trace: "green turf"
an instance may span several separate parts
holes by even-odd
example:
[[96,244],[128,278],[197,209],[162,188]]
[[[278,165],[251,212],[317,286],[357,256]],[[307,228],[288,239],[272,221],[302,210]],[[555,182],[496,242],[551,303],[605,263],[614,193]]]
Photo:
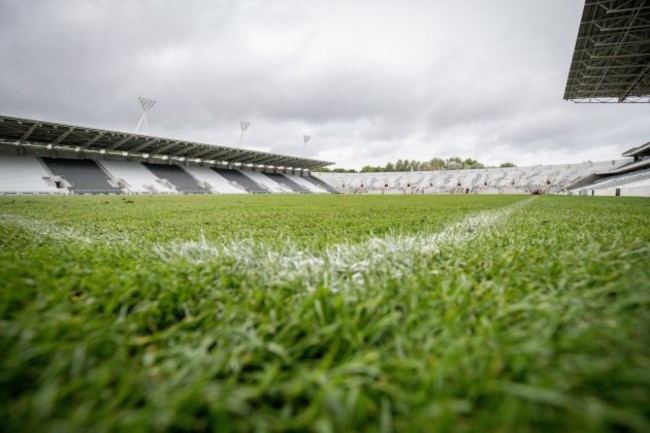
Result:
[[0,197],[0,417],[4,431],[309,431],[589,432],[650,431],[650,200],[627,198],[488,196],[214,196],[138,197]]

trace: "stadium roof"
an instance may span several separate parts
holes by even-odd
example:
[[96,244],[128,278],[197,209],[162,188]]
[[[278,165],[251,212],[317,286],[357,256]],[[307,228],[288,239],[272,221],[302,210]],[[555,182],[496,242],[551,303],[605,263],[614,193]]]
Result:
[[103,154],[110,153],[124,155],[159,157],[182,161],[186,160],[213,163],[222,163],[303,169],[313,169],[323,167],[334,163],[318,160],[208,144],[153,136],[61,124],[37,120],[9,117],[0,115],[0,142],[8,142],[20,145],[37,146],[44,146],[50,149],[60,149]]
[[627,157],[650,157],[650,142],[649,142],[640,146],[632,148],[624,152],[623,152],[622,156]]
[[564,99],[576,102],[650,102],[650,0],[586,0],[564,95]]

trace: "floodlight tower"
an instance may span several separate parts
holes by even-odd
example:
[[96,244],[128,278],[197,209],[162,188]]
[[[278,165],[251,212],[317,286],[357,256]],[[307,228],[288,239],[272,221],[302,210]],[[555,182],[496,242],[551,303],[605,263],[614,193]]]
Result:
[[148,135],[149,133],[147,117],[147,114],[156,103],[156,101],[147,98],[139,97],[138,99],[142,108],[143,112],[141,117],[135,129],[135,133],[142,133]]
[[304,153],[306,145],[310,140],[311,138],[311,136],[307,135],[303,135],[303,146],[301,152],[301,156],[304,156]]
[[240,120],[241,135],[240,138],[239,143],[239,147],[241,147],[243,141],[245,131],[251,126],[251,123],[247,121]]

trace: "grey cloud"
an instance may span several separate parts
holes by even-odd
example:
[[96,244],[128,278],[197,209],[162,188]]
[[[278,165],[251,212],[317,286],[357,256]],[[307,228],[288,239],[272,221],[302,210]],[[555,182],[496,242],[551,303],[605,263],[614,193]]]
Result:
[[300,153],[303,132],[314,137],[305,155],[334,160],[347,167],[380,164],[399,158],[420,159],[457,154],[494,161],[509,160],[519,163],[562,162],[589,152],[599,155],[648,141],[648,106],[579,106],[561,100],[583,4],[582,0],[459,2],[416,0],[393,1],[363,0],[321,2],[244,0],[194,1],[34,1],[0,0],[4,12],[0,17],[0,113],[132,131],[140,114],[136,97],[145,96],[159,101],[150,114],[150,131],[155,134],[237,146],[240,118],[254,122],[243,145],[276,152]]

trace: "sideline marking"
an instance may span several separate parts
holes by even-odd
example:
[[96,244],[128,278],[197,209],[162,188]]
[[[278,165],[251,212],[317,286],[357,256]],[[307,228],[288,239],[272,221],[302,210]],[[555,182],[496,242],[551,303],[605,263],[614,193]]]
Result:
[[[356,244],[341,243],[333,245],[320,252],[314,253],[308,250],[301,250],[288,242],[278,250],[269,249],[266,243],[260,244],[251,239],[235,240],[222,244],[206,241],[202,236],[200,241],[178,242],[153,245],[153,252],[164,261],[172,261],[180,259],[196,264],[223,261],[233,272],[257,276],[271,286],[297,282],[312,290],[321,285],[328,287],[335,291],[356,287],[363,287],[387,277],[398,279],[411,270],[415,262],[437,254],[441,246],[457,245],[488,234],[500,224],[506,221],[510,214],[533,201],[535,196],[504,207],[471,214],[436,233],[428,235],[394,235],[381,238],[371,238]],[[14,225],[56,240],[77,242],[88,244],[99,242],[129,242],[126,234],[105,234],[91,237],[79,230],[5,213],[0,215],[0,224]]]
[[267,248],[267,244],[258,244],[251,239],[232,241],[225,244],[210,243],[204,240],[175,243],[154,246],[154,251],[162,260],[169,261],[183,259],[195,264],[223,261],[234,272],[245,274],[253,273],[266,281],[269,286],[301,281],[309,290],[324,285],[336,291],[355,286],[364,286],[380,277],[400,278],[413,267],[414,262],[438,253],[441,245],[457,245],[485,235],[507,219],[512,213],[533,201],[536,196],[507,206],[472,214],[432,235],[390,236],[383,238],[372,238],[357,244],[339,244],[328,247],[322,252],[313,253],[307,250],[300,250],[288,243],[278,251]]
[[95,236],[84,234],[84,232],[68,227],[62,227],[55,224],[41,221],[36,219],[26,218],[18,215],[5,213],[0,213],[0,224],[17,226],[21,228],[55,240],[64,241],[72,241],[87,244],[91,244],[97,242],[127,242],[129,237],[125,234],[104,234]]

